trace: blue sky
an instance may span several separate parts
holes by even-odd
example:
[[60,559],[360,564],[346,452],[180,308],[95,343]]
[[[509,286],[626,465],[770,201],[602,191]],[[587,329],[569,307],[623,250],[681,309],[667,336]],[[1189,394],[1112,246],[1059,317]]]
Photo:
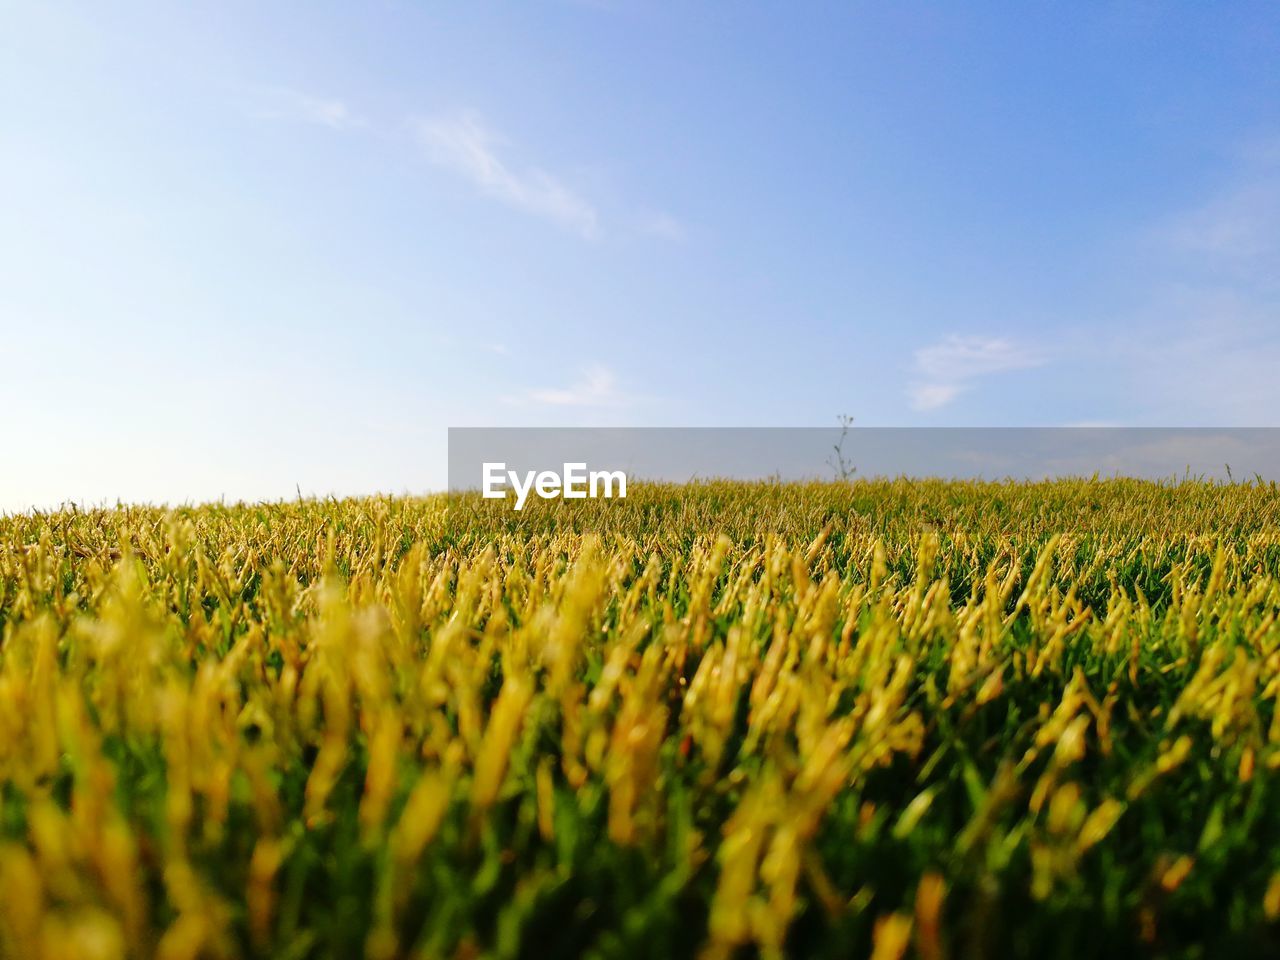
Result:
[[846,410],[866,425],[1280,425],[1280,8],[1272,4],[651,4],[627,0],[514,5],[398,3],[0,3],[0,510],[78,501],[270,498],[306,493],[424,490],[442,485],[447,425],[825,425]]

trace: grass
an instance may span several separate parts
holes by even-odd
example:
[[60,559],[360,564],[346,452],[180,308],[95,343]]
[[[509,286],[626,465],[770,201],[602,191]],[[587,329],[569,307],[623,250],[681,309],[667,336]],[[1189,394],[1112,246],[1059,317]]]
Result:
[[1113,481],[1011,484],[881,482],[635,486],[625,502],[532,503],[518,516],[493,502],[389,499],[52,513],[0,518],[0,949],[2,957],[675,957],[1268,956],[1280,948],[1280,498],[1274,485]]

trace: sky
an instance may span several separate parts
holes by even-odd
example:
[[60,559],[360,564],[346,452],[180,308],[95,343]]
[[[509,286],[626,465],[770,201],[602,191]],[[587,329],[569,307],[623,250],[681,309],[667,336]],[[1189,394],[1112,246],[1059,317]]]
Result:
[[1280,5],[1159,3],[655,3],[621,0],[512,4],[350,3],[0,3],[0,511],[116,501],[173,503],[437,489],[445,483],[448,426],[816,426],[850,413],[859,425],[990,426],[1119,425],[1280,426]]

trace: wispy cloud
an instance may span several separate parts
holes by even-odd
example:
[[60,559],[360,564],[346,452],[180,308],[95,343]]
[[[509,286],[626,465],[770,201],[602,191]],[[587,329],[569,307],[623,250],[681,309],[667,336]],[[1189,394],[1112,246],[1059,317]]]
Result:
[[1130,371],[1127,378],[1134,395],[1150,409],[1149,418],[1169,423],[1274,425],[1280,405],[1280,385],[1273,373],[1280,364],[1280,226],[1280,136],[1246,142],[1236,152],[1236,162],[1210,195],[1185,205],[1147,230],[1148,253],[1154,253],[1146,306],[1122,324],[1115,324],[1115,352]]
[[641,233],[664,240],[681,243],[687,239],[688,232],[684,224],[672,215],[662,212],[653,212],[640,217],[637,223],[637,227]]
[[1126,386],[1135,406],[1146,410],[1148,421],[1171,425],[1226,425],[1275,426],[1280,405],[1280,384],[1273,373],[1280,365],[1280,333],[1275,322],[1280,313],[1280,292],[1268,292],[1251,283],[1206,281],[1190,283],[1175,275],[1165,288],[1152,289],[1150,303],[1126,325],[1119,325],[1112,350],[1116,362],[1123,365]]
[[908,387],[908,394],[913,408],[922,411],[927,411],[940,408],[952,402],[960,392],[960,385],[953,383],[941,383],[913,382]]
[[368,123],[350,107],[345,100],[339,98],[315,96],[288,88],[270,88],[263,92],[262,101],[254,112],[260,118],[298,121],[341,131],[364,127]]
[[1164,237],[1174,251],[1202,258],[1203,266],[1247,278],[1275,277],[1274,270],[1280,262],[1280,170],[1269,176],[1264,176],[1238,184],[1200,207],[1178,217],[1163,230]]
[[431,162],[468,180],[487,196],[530,214],[544,218],[591,239],[598,234],[598,216],[595,207],[555,176],[537,167],[515,169],[500,154],[507,145],[506,141],[488,127],[478,115],[472,112],[460,112],[433,118],[419,119],[413,122],[414,132],[426,156]]
[[626,398],[620,393],[615,374],[604,366],[595,366],[586,370],[578,381],[566,387],[545,387],[532,389],[521,399],[550,406],[571,407],[589,407],[616,406],[624,403]]
[[912,369],[915,378],[908,384],[908,397],[914,409],[928,411],[944,407],[953,401],[979,378],[1003,372],[1039,366],[1044,361],[1036,352],[1004,338],[951,335],[935,343],[916,350]]
[[364,121],[353,113],[344,101],[337,99],[322,99],[302,96],[299,101],[299,107],[304,116],[311,122],[337,130],[363,126]]

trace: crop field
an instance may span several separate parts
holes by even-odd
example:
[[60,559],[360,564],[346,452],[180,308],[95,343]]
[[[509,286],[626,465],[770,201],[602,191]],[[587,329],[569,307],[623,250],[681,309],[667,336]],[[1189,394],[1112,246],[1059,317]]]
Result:
[[495,501],[381,498],[175,509],[75,510],[0,518],[0,956],[7,958],[607,958],[1277,956],[1280,946],[1280,493],[1274,485],[1080,480],[1033,484],[869,481],[843,483],[636,485],[625,502],[533,502],[519,515]]

